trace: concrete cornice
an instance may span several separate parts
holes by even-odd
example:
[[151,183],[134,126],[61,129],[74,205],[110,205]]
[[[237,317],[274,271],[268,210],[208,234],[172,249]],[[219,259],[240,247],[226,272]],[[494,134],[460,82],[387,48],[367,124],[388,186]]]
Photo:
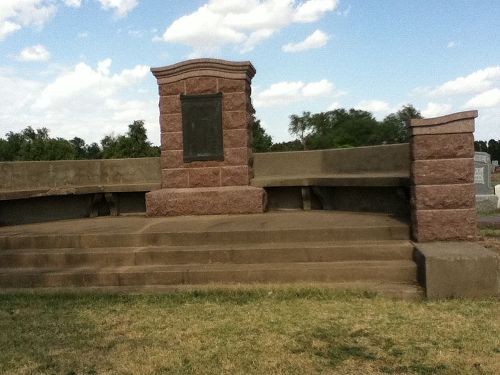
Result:
[[254,66],[248,61],[243,61],[239,62],[205,58],[189,60],[167,66],[155,68],[151,68],[151,71],[160,83],[169,83],[188,78],[205,76],[232,79],[244,79],[250,82],[256,72]]

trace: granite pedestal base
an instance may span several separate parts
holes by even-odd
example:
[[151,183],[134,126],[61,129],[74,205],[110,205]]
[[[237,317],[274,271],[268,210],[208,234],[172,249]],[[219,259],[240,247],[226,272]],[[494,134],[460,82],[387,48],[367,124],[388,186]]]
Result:
[[264,189],[248,186],[231,186],[227,187],[185,188],[176,188],[156,190],[146,194],[147,216],[166,216],[199,215],[236,214],[242,214],[261,213],[265,211],[266,203],[266,194]]

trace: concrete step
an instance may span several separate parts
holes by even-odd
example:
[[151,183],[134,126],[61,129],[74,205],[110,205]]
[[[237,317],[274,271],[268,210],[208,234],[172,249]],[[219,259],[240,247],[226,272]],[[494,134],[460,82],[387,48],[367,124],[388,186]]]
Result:
[[379,282],[416,283],[416,263],[406,260],[397,260],[393,261],[368,261],[285,263],[244,264],[200,264],[157,266],[103,267],[86,267],[69,269],[25,268],[20,269],[0,268],[0,288],[74,287],[127,286],[201,284],[216,282],[226,283],[291,282],[303,281],[313,282],[340,282],[373,280]]
[[362,240],[366,241],[395,240],[409,240],[409,227],[404,224],[392,224],[394,225],[340,227],[309,229],[286,229],[268,230],[264,229],[256,230],[244,230],[222,231],[133,233],[99,233],[95,234],[75,233],[71,234],[19,235],[0,237],[0,249],[33,249],[56,248],[83,248],[116,247],[167,246],[190,246],[214,244],[223,245],[243,243],[247,244],[270,243],[282,242],[286,243],[318,241],[351,241]]
[[351,241],[343,242],[332,242],[282,243],[212,245],[190,246],[125,247],[97,248],[88,249],[84,248],[24,249],[0,251],[0,267],[21,268],[39,267],[46,268],[83,267],[111,267],[141,265],[155,265],[223,263],[249,264],[256,263],[329,262],[363,260],[412,260],[413,248],[409,241]]

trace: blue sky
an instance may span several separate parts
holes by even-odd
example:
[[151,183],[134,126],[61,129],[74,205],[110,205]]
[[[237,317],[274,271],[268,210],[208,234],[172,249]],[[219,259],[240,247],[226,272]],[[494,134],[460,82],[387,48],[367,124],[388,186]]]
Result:
[[428,117],[477,108],[480,115],[476,123],[476,139],[500,139],[500,1],[496,0],[142,0],[0,0],[0,136],[11,130],[17,131],[29,126],[50,128],[52,136],[70,138],[78,136],[89,142],[99,141],[104,135],[126,133],[127,125],[138,119],[145,120],[150,139],[158,145],[159,137],[157,85],[148,68],[173,64],[190,58],[205,57],[251,61],[258,71],[253,81],[253,100],[257,116],[276,142],[288,140],[288,116],[306,111],[319,112],[341,107],[370,110],[380,119],[410,102]]

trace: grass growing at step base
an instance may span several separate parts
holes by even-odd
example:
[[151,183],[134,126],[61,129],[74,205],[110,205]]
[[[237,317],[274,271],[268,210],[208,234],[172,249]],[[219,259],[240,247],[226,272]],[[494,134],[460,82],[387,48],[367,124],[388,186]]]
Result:
[[341,292],[322,288],[269,286],[256,288],[213,289],[165,294],[133,295],[71,294],[0,294],[0,373],[5,374],[311,374],[500,374],[500,302],[494,299],[408,302],[399,301],[364,292]]

